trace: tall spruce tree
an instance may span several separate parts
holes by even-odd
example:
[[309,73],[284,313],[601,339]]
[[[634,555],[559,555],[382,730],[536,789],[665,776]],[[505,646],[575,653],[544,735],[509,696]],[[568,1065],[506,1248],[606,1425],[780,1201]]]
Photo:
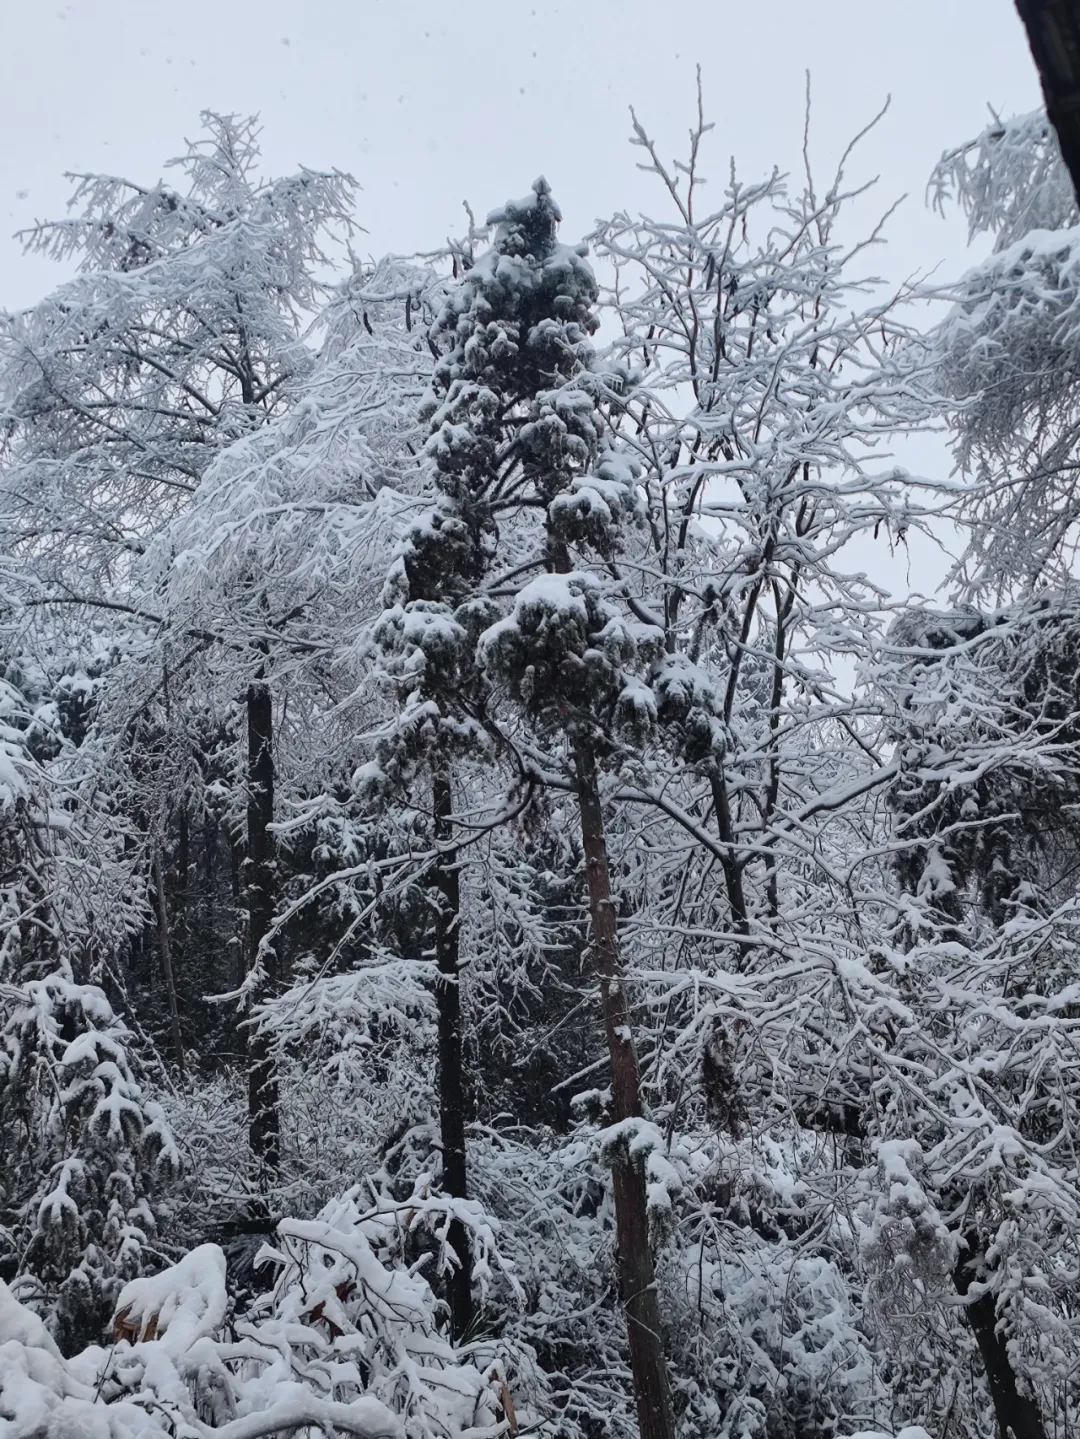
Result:
[[[508,205],[488,218],[496,227],[492,247],[468,270],[432,328],[432,341],[441,350],[427,412],[429,435],[425,451],[434,499],[412,527],[390,575],[377,637],[403,702],[392,729],[383,739],[377,765],[370,770],[379,788],[404,794],[424,778],[428,787],[432,852],[427,888],[432,931],[427,938],[438,968],[440,1103],[444,1187],[456,1199],[468,1196],[465,1144],[467,1092],[462,1045],[459,828],[455,821],[455,770],[491,749],[486,683],[476,667],[475,648],[479,635],[498,616],[507,578],[547,568],[549,556],[542,536],[522,518],[561,489],[567,477],[551,465],[555,449],[536,398],[571,379],[588,362],[596,286],[579,253],[552,244],[557,211],[542,179],[526,201]],[[568,421],[558,420],[563,468],[581,469],[595,450],[599,432],[591,406],[575,396]],[[466,1235],[460,1223],[449,1232],[459,1259],[451,1297],[454,1332],[464,1334],[472,1315]]]
[[579,543],[603,557],[618,543],[618,529],[636,510],[635,467],[626,457],[601,449],[605,426],[600,404],[619,386],[619,377],[593,373],[590,335],[595,329],[596,280],[581,248],[558,244],[555,231],[561,216],[543,179],[527,199],[498,211],[499,239],[516,261],[514,284],[535,294],[529,329],[515,338],[532,358],[532,388],[525,398],[527,418],[517,434],[520,512],[538,512],[543,524],[519,536],[522,559],[512,570],[518,578],[542,560],[544,572],[518,587],[513,612],[487,628],[479,643],[479,662],[490,679],[507,685],[548,746],[545,769],[558,782],[558,773],[577,798],[592,932],[592,963],[598,987],[611,1072],[611,1120],[605,1146],[612,1168],[621,1299],[626,1318],[638,1421],[642,1439],[671,1439],[674,1428],[648,1222],[646,1164],[652,1129],[643,1116],[638,1059],[619,947],[617,909],[605,828],[600,768],[616,733],[634,736],[653,711],[651,697],[633,671],[662,647],[662,630],[625,614],[613,597],[621,587],[574,568],[570,547]]

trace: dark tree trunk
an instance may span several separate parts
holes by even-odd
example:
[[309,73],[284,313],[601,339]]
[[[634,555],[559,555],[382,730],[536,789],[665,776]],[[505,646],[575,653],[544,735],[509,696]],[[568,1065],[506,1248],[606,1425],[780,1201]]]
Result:
[[[995,1301],[992,1293],[985,1293],[968,1302],[965,1310],[983,1361],[995,1413],[1000,1439],[1047,1439],[1037,1403],[1020,1393],[1005,1339],[998,1333]],[[973,1233],[966,1236],[966,1254],[961,1257],[954,1271],[953,1279],[958,1293],[966,1299],[981,1261],[979,1239]]]
[[189,884],[191,863],[191,846],[190,823],[186,804],[181,804],[178,817],[177,873],[173,932],[179,936],[179,947],[182,954],[187,933]]
[[[720,861],[734,930],[741,936],[749,936],[748,909],[743,886],[742,873],[735,849],[734,832],[726,782],[721,768],[710,775],[710,784],[719,838],[725,850]],[[745,960],[745,950],[740,956],[740,961]]]
[[[661,1330],[660,1311],[649,1239],[645,1176],[641,1164],[633,1160],[627,1147],[620,1147],[613,1162],[613,1183],[621,1296],[627,1323],[631,1365],[641,1439],[674,1439],[675,1428]],[[623,981],[603,819],[594,753],[590,741],[578,736],[574,744],[580,814],[592,928],[594,965],[601,993],[604,1023],[611,1065],[613,1118],[616,1123],[641,1115],[638,1062],[630,1025],[630,1011]]]
[[159,936],[159,947],[162,975],[166,988],[174,1055],[180,1075],[184,1075],[185,1065],[175,978],[172,960],[171,940],[166,890],[161,854],[159,850],[155,855],[153,863],[153,878],[155,889]]
[[1075,191],[1080,198],[1080,7],[1075,0],[1016,0],[1016,8],[1025,27],[1030,47],[1040,78],[1048,116],[1057,133],[1062,155],[1072,178]]
[[[453,844],[452,803],[452,780],[449,768],[440,764],[433,778],[435,839],[440,851],[434,873],[435,905],[435,941],[438,976],[436,988],[438,1029],[440,1122],[444,1189],[453,1198],[467,1199],[466,1128],[466,1100],[462,1037],[460,974],[460,889],[457,851]],[[465,1226],[456,1218],[449,1226],[448,1239],[460,1262],[449,1283],[452,1336],[457,1343],[463,1340],[473,1321],[471,1248]]]
[[[262,949],[263,942],[271,927],[275,904],[275,846],[271,826],[274,815],[273,711],[269,685],[259,677],[247,690],[248,758],[247,850],[244,863],[245,894],[248,917],[248,971],[260,963],[266,973],[262,991],[270,990],[276,977],[276,966],[272,948]],[[279,1094],[276,1071],[267,1038],[253,1029],[248,1038],[249,1088],[248,1114],[250,1147],[259,1176],[274,1176],[280,1168]]]

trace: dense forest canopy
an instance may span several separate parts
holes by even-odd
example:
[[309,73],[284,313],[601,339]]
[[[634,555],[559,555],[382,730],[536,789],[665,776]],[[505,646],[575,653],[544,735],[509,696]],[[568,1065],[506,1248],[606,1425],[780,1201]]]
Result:
[[[669,166],[636,116],[632,140],[654,189],[648,214],[615,213],[577,243],[545,178],[436,253],[356,259],[356,183],[336,170],[264,175],[255,120],[215,114],[158,183],[79,175],[68,216],[24,237],[73,273],[38,305],[0,319],[0,1439],[308,1436],[791,1439],[853,1434],[1050,1439],[1080,1424],[1080,987],[1080,589],[1076,580],[1080,213],[1047,116],[1001,120],[941,159],[930,192],[992,247],[961,279],[885,287],[873,269],[889,225],[853,232],[851,203],[866,206],[857,145],[830,175],[718,174],[701,103],[683,158]],[[955,546],[953,570],[933,604],[889,592],[882,563],[919,531]],[[916,479],[891,457],[903,438],[935,428],[951,438],[955,472]]]

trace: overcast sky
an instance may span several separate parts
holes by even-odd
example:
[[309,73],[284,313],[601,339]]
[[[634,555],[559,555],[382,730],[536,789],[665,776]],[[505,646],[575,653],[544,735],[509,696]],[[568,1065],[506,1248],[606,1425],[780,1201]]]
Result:
[[[892,95],[891,108],[850,169],[852,178],[882,177],[872,205],[876,213],[906,192],[875,268],[893,281],[932,269],[951,278],[968,265],[964,224],[956,213],[944,221],[925,207],[926,178],[942,150],[974,135],[988,118],[987,106],[1008,115],[1040,104],[1038,81],[1011,0],[523,0],[169,0],[0,0],[0,307],[29,305],[63,276],[51,261],[23,256],[11,233],[38,218],[60,217],[69,192],[64,170],[108,171],[151,184],[199,127],[202,108],[260,114],[267,171],[286,174],[299,164],[350,171],[361,184],[357,217],[369,232],[360,246],[373,254],[430,249],[464,229],[463,199],[481,216],[544,172],[564,210],[564,238],[575,239],[612,210],[661,208],[653,181],[635,168],[641,152],[628,145],[630,104],[669,157],[682,154],[694,109],[694,67],[701,65],[707,113],[715,123],[708,160],[719,189],[733,154],[744,180],[799,164],[806,70],[813,87],[812,149],[823,174],[849,139]],[[932,442],[903,452],[909,468],[948,465],[945,450]]]
[[559,0],[261,0],[1,0],[0,22],[0,305],[28,304],[55,280],[47,261],[25,261],[9,233],[37,218],[58,216],[67,197],[64,170],[104,170],[151,182],[197,127],[201,108],[260,113],[267,168],[280,173],[301,164],[350,170],[363,186],[358,209],[371,251],[429,248],[463,227],[462,199],[484,212],[546,173],[564,210],[566,237],[586,232],[596,217],[617,208],[649,205],[649,181],[634,168],[639,154],[626,142],[631,103],[671,156],[679,153],[692,112],[695,64],[702,67],[718,184],[733,153],[746,179],[797,160],[806,69],[814,89],[813,144],[823,166],[891,93],[892,109],[865,150],[859,174],[881,173],[881,200],[911,196],[891,228],[891,252],[880,260],[894,276],[943,261],[963,263],[963,225],[938,221],[923,206],[926,175],[942,150],[978,131],[990,105],[1009,114],[1039,103],[1037,80],[1011,0]]

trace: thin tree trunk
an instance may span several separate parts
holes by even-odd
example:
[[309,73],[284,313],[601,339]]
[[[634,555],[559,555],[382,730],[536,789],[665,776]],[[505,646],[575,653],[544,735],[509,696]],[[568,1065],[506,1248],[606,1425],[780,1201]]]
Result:
[[[996,1306],[992,1293],[985,1293],[967,1303],[965,1311],[982,1357],[1001,1439],[1047,1439],[1037,1402],[1019,1392],[1006,1341],[998,1332]],[[979,1254],[979,1239],[973,1234],[967,1237],[967,1252],[958,1262],[953,1276],[956,1289],[963,1298],[968,1296]]]
[[1076,193],[1080,198],[1080,11],[1075,0],[1016,0],[1016,8],[1025,27],[1032,54],[1039,74],[1049,119],[1056,130],[1063,158],[1071,176]]
[[[460,975],[460,890],[457,849],[453,846],[452,803],[452,779],[449,767],[440,763],[433,777],[435,837],[440,853],[435,869],[436,910],[435,940],[438,975],[436,987],[438,1032],[440,1121],[444,1190],[452,1198],[467,1199],[466,1126],[466,1103],[462,1035]],[[460,1261],[449,1282],[452,1337],[459,1343],[469,1331],[473,1321],[471,1248],[465,1226],[457,1218],[449,1225],[448,1240]]]
[[[787,626],[795,601],[799,570],[797,566],[789,582],[786,597],[781,600],[779,584],[774,581],[772,585],[774,599],[776,631],[774,644],[773,669],[769,716],[769,778],[763,814],[763,832],[766,836],[779,799],[781,771],[778,744],[780,728],[780,708],[784,691]],[[770,917],[775,921],[779,916],[778,876],[779,872],[777,854],[774,846],[767,867],[766,893]],[[798,519],[795,527],[799,532],[800,526]]]
[[191,860],[190,825],[187,807],[185,803],[180,806],[178,819],[177,866],[177,885],[175,897],[173,933],[179,934],[181,957],[182,959],[187,930],[187,914]]
[[[271,988],[276,977],[273,950],[262,950],[263,941],[271,928],[275,902],[275,846],[271,827],[274,813],[273,712],[270,686],[260,677],[247,688],[248,761],[247,851],[244,863],[245,890],[248,915],[248,972],[260,963],[265,971],[265,988]],[[249,1082],[248,1114],[250,1147],[259,1175],[273,1177],[280,1168],[279,1092],[276,1071],[267,1037],[252,1028],[248,1038]]]
[[152,869],[156,895],[161,969],[166,988],[174,1053],[179,1072],[183,1077],[185,1069],[184,1051],[180,1027],[177,996],[172,959],[169,919],[161,853],[157,851],[154,856]]
[[[721,767],[710,775],[710,785],[719,838],[724,847],[724,855],[720,860],[734,930],[741,936],[749,936],[748,911],[742,877],[742,870],[736,854],[734,832],[726,781]],[[745,960],[747,949],[740,950],[740,961]]]
[[[641,1439],[674,1439],[675,1427],[661,1331],[660,1312],[648,1232],[647,1198],[643,1167],[632,1159],[628,1148],[620,1147],[613,1162],[613,1183],[621,1295],[627,1323],[631,1365]],[[580,814],[592,927],[594,964],[600,984],[604,1022],[611,1066],[613,1119],[616,1123],[641,1115],[639,1072],[619,954],[616,919],[594,751],[588,739],[578,736],[573,740]]]

